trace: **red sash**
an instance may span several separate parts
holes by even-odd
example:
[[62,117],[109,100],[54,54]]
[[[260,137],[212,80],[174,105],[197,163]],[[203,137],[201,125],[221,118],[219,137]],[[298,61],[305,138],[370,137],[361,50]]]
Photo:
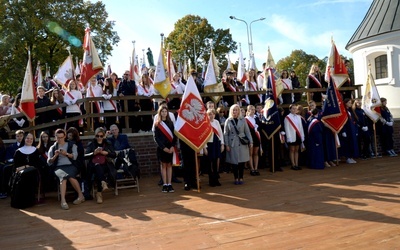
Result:
[[289,116],[286,116],[286,118],[295,130],[296,134],[302,139],[303,139],[301,136],[301,134],[298,128],[297,127],[297,126]]
[[314,126],[315,125],[320,122],[319,121],[318,119],[313,119],[309,125],[308,129],[308,133],[310,133],[310,132]]
[[220,141],[221,139],[221,135],[219,133],[218,129],[213,126],[221,126],[219,125],[214,125],[214,123],[211,123],[213,132],[219,139]]
[[[99,113],[104,113],[104,109],[103,109],[101,104],[97,101],[92,102],[94,103]],[[91,97],[95,97],[94,93],[92,89],[92,87],[91,85],[89,89],[91,96]],[[99,118],[100,122],[104,122],[104,117],[101,117]]]
[[[78,123],[81,128],[84,124],[83,119],[79,119],[78,122]],[[69,97],[73,100],[75,99],[73,95],[72,95],[69,91],[65,93],[68,94]],[[82,113],[80,109],[80,113],[82,116]],[[65,123],[65,129],[66,127],[67,123],[66,125]],[[59,113],[58,109],[57,110]],[[62,110],[61,113],[62,115]],[[79,105],[78,106],[79,108]]]
[[[58,108],[56,109],[59,114],[62,115],[63,113],[62,108]],[[56,104],[59,104],[58,100],[57,102],[56,100]]]
[[248,117],[244,117],[246,118],[246,121],[249,127],[254,130],[257,137],[260,143],[261,143],[261,139],[259,131],[256,130],[254,124],[250,121]]
[[[257,83],[253,84],[253,82],[246,80],[247,81],[249,86],[253,91],[257,91],[257,89],[255,85]],[[262,101],[262,95],[260,94],[258,94],[258,96],[260,100],[261,103]]]
[[[165,123],[166,122],[161,121],[158,125],[158,127],[165,137],[172,143],[173,141],[173,133],[170,129]],[[178,151],[178,149],[175,145],[174,147],[173,157],[172,164],[174,166],[179,166],[181,165],[179,156]]]
[[286,88],[284,88],[289,90],[292,89],[290,85],[284,81],[287,81],[289,79],[282,79],[281,78],[282,82]]
[[314,75],[310,74],[309,77],[320,87],[318,88],[322,88],[322,84],[320,82]]

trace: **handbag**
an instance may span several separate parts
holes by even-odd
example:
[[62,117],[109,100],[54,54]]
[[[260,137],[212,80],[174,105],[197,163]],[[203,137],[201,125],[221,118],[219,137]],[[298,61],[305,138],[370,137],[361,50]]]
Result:
[[238,136],[239,140],[242,145],[247,145],[249,144],[249,140],[247,136],[245,135],[241,137],[240,135],[239,137],[239,132],[236,126],[236,125],[232,119],[231,121],[232,123]]
[[98,154],[94,156],[92,160],[92,163],[95,164],[99,164],[101,165],[106,163],[106,156],[99,154]]

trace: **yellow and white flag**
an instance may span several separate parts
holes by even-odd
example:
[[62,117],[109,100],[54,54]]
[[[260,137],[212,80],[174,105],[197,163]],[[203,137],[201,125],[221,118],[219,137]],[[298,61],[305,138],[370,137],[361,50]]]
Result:
[[170,80],[169,80],[166,69],[166,63],[164,57],[164,51],[162,46],[161,45],[160,50],[159,57],[157,63],[154,78],[154,87],[160,94],[163,98],[166,98],[170,92],[171,88]]
[[380,97],[371,72],[369,71],[366,84],[365,93],[363,97],[362,103],[362,107],[365,113],[374,123],[378,121],[380,117],[380,113],[375,110],[375,108],[382,106],[381,105]]
[[[211,48],[211,52],[210,57],[205,76],[204,83],[204,91],[205,93],[224,92],[224,89],[222,83],[217,81],[217,77],[219,74],[219,68],[215,58],[215,56],[212,49]],[[211,99],[216,103],[220,100],[221,96],[212,96]]]

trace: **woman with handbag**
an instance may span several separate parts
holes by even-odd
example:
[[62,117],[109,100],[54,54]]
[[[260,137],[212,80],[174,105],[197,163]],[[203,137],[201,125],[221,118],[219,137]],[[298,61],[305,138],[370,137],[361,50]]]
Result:
[[235,104],[231,106],[229,112],[229,116],[226,121],[224,127],[224,139],[226,150],[226,163],[231,164],[234,177],[234,184],[239,185],[243,184],[243,178],[244,166],[247,161],[249,161],[249,147],[252,148],[253,146],[253,140],[247,123],[241,114],[239,105]]
[[[116,154],[110,141],[107,140],[105,131],[101,126],[95,130],[95,137],[88,145],[86,149],[85,156],[87,158],[89,158],[88,171],[88,179],[92,179],[91,178],[93,174],[94,174],[97,185],[97,189],[96,198],[98,204],[103,203],[102,191],[108,189],[108,187],[105,174],[108,173],[109,178],[111,182],[115,181],[116,174],[116,170],[112,161],[116,156]],[[88,180],[90,184],[91,181],[92,180]]]

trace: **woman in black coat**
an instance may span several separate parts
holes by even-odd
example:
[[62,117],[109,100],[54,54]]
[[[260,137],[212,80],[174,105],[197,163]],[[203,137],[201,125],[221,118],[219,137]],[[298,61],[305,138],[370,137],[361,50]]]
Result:
[[116,170],[114,166],[113,159],[117,156],[110,141],[106,140],[106,134],[103,128],[100,127],[95,130],[95,137],[88,145],[85,153],[85,157],[89,159],[88,168],[88,180],[90,184],[92,174],[95,174],[95,179],[97,183],[97,191],[96,195],[97,203],[101,204],[103,202],[102,191],[108,189],[108,187],[105,174],[108,173],[109,181],[113,185],[115,182],[116,174]]

